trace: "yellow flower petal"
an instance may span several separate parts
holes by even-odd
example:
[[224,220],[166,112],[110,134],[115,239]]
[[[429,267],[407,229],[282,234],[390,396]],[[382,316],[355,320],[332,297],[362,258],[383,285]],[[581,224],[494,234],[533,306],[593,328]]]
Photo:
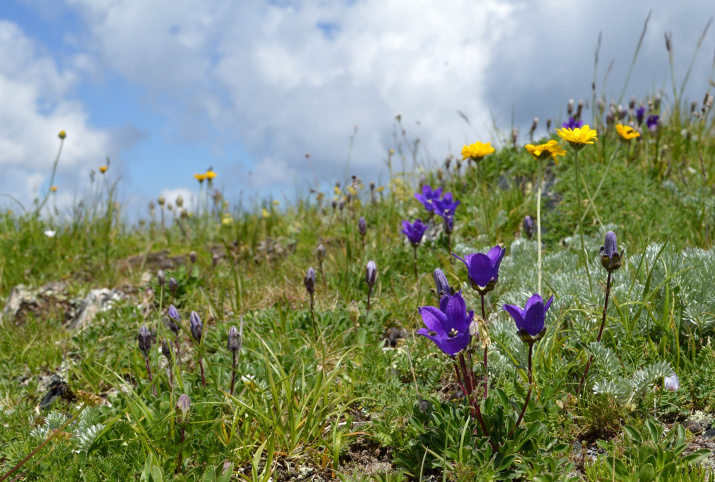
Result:
[[617,132],[623,140],[630,140],[639,137],[641,133],[639,133],[629,126],[625,126],[621,124],[617,124],[615,127]]
[[589,127],[589,125],[584,125],[583,127],[571,129],[572,128],[565,128],[557,129],[557,134],[563,139],[569,143],[574,150],[580,150],[585,144],[593,144],[595,139],[597,141],[597,132]]
[[489,143],[474,142],[476,143],[464,146],[461,152],[463,160],[471,159],[477,162],[479,162],[483,157],[496,151]]
[[554,140],[550,140],[545,144],[535,145],[529,144],[524,147],[536,160],[544,160],[551,156],[556,160],[558,155],[564,156],[567,152]]

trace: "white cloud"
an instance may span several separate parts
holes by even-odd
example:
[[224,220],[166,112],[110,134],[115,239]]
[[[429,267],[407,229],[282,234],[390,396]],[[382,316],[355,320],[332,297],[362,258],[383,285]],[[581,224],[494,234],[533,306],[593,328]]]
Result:
[[70,90],[77,80],[71,72],[60,70],[52,59],[14,24],[6,21],[0,21],[0,103],[3,107],[0,111],[0,164],[4,174],[0,177],[0,193],[11,196],[27,206],[34,197],[43,195],[50,186],[42,184],[48,182],[59,145],[58,132],[65,129],[67,136],[58,168],[58,177],[68,181],[62,190],[71,190],[77,185],[76,172],[102,160],[110,150],[110,140],[107,134],[88,127],[86,112],[81,104],[67,99]]

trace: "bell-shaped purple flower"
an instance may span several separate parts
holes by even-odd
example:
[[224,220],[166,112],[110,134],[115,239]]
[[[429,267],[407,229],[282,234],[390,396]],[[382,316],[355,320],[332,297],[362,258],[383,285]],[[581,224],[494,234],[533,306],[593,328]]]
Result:
[[449,192],[444,194],[444,195],[441,199],[437,199],[433,201],[434,207],[434,212],[440,216],[444,217],[447,215],[453,215],[456,209],[461,203],[461,201],[455,201],[451,192]]
[[610,272],[614,271],[620,268],[621,264],[621,258],[623,257],[624,251],[618,252],[617,238],[614,232],[610,231],[605,235],[605,243],[600,249],[601,264]]
[[498,273],[501,262],[505,254],[505,249],[498,245],[490,250],[487,254],[479,253],[468,255],[462,258],[452,253],[453,256],[465,263],[468,269],[468,279],[471,288],[477,291],[482,295],[493,290],[498,280]]
[[403,230],[401,232],[406,235],[410,243],[416,248],[420,243],[424,234],[427,229],[426,225],[422,223],[421,219],[417,219],[413,224],[410,224],[409,221],[405,220],[402,221]]
[[190,330],[193,337],[197,343],[201,342],[203,326],[202,322],[197,312],[192,311],[190,315]]
[[645,108],[644,106],[640,106],[636,108],[636,119],[638,124],[641,125],[643,122],[645,112]]
[[545,305],[542,298],[539,294],[535,294],[527,301],[523,311],[519,306],[513,305],[504,305],[503,307],[514,319],[517,327],[518,333],[524,342],[528,343],[532,343],[540,339],[545,334],[545,316],[553,300],[553,294],[549,299]]
[[442,192],[442,188],[438,188],[433,191],[430,185],[426,184],[422,186],[422,194],[418,193],[414,195],[417,200],[420,201],[428,212],[434,212],[434,201],[439,199]]
[[366,266],[366,282],[370,287],[374,285],[376,281],[377,275],[377,269],[375,261],[369,260]]
[[563,123],[562,126],[564,128],[573,129],[577,128],[581,128],[583,125],[583,121],[574,119],[573,117],[570,117],[568,122]]
[[659,123],[659,116],[657,115],[649,115],[646,122],[648,129],[652,132],[650,133],[654,133],[657,131]]
[[468,347],[471,339],[469,327],[474,317],[474,311],[467,312],[465,302],[460,291],[454,295],[446,294],[441,298],[439,308],[428,306],[418,308],[426,327],[418,330],[417,334],[424,336],[434,342],[440,350],[452,357]]

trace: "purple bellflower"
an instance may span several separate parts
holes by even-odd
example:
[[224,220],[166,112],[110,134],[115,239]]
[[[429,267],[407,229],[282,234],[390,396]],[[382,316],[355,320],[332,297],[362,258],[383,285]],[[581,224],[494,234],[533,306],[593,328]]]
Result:
[[657,131],[659,123],[659,116],[657,115],[649,115],[646,122],[647,126],[651,133],[655,133]]
[[418,193],[414,195],[417,200],[420,201],[428,212],[434,212],[435,207],[434,202],[440,198],[442,192],[442,188],[438,188],[433,191],[430,185],[426,184],[422,186],[422,194]]
[[501,246],[497,245],[490,250],[487,254],[479,253],[468,255],[462,258],[452,253],[452,255],[463,262],[468,267],[468,280],[471,288],[477,291],[482,295],[493,290],[498,280],[498,273],[500,265],[506,251]]
[[580,128],[583,126],[583,121],[574,119],[573,117],[570,117],[568,122],[563,123],[562,126],[563,128],[567,128],[571,129]]
[[639,125],[643,123],[644,116],[645,112],[645,108],[644,106],[640,106],[636,108],[636,118],[637,122]]
[[665,390],[673,392],[677,391],[679,388],[679,380],[678,375],[674,374],[668,377],[664,377],[664,381],[663,385]]
[[433,276],[436,288],[436,294],[439,300],[444,294],[454,295],[454,289],[450,287],[444,272],[438,268],[433,271]]
[[449,355],[454,356],[469,346],[471,338],[469,327],[474,317],[474,311],[467,312],[465,302],[460,291],[454,295],[446,294],[441,298],[439,308],[430,306],[420,307],[419,311],[427,328],[423,328],[417,331],[417,334],[424,336],[434,342],[440,350]]
[[426,225],[422,223],[421,219],[417,219],[413,224],[406,220],[402,221],[403,230],[401,232],[407,236],[407,238],[412,245],[412,246],[417,247],[420,243],[424,234],[427,229]]
[[454,219],[454,215],[456,208],[462,203],[459,201],[454,201],[452,193],[448,192],[440,199],[434,201],[434,212],[443,218],[445,232],[449,234],[453,231]]
[[525,343],[533,343],[543,337],[545,330],[545,316],[553,300],[553,294],[549,299],[545,305],[542,298],[539,294],[535,294],[527,301],[523,311],[519,306],[513,305],[504,305],[503,307],[514,319],[518,330],[518,334]]

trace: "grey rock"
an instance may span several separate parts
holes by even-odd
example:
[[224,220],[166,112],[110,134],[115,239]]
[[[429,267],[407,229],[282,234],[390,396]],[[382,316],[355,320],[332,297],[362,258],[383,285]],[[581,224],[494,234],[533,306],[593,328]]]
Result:
[[67,329],[72,330],[84,327],[95,318],[98,313],[109,310],[115,301],[121,300],[123,296],[123,292],[113,289],[104,288],[92,290],[89,293],[80,304],[77,316],[72,319],[67,325]]

